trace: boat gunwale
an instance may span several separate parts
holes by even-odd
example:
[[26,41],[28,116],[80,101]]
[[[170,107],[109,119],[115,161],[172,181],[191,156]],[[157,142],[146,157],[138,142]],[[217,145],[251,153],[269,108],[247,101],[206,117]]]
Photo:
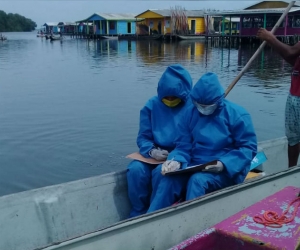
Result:
[[110,232],[117,229],[125,228],[131,225],[141,222],[145,221],[165,215],[179,210],[183,210],[188,207],[192,207],[196,206],[200,203],[206,203],[210,201],[217,200],[219,196],[229,194],[234,192],[238,190],[244,190],[252,186],[261,185],[271,180],[275,180],[285,176],[295,173],[300,172],[300,165],[275,173],[261,177],[252,181],[248,181],[243,183],[225,188],[205,195],[192,200],[186,201],[173,206],[158,210],[154,212],[136,217],[120,221],[109,226],[104,228],[75,237],[71,239],[66,240],[59,242],[57,242],[40,249],[45,249],[49,250],[56,249],[61,247],[66,246],[88,239]]

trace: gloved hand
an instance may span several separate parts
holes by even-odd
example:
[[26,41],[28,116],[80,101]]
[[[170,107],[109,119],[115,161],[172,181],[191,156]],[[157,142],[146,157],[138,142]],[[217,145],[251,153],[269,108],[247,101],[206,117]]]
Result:
[[210,165],[206,166],[204,170],[202,171],[208,172],[219,173],[223,171],[224,167],[223,163],[219,161],[218,160],[216,165]]
[[162,174],[166,173],[167,172],[175,171],[179,169],[181,165],[181,163],[176,161],[171,160],[167,160],[169,161],[164,162],[162,166]]
[[163,150],[159,148],[155,149],[152,149],[149,153],[150,156],[155,159],[159,161],[163,161],[167,159],[169,152],[167,150]]

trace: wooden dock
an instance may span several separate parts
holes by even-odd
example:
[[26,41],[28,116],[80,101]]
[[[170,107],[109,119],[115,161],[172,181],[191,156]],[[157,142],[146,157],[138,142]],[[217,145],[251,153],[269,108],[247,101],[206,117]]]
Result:
[[[196,37],[198,36],[194,36],[194,39],[188,39],[191,41],[198,41],[208,43],[212,45],[219,46],[226,46],[230,45],[232,46],[246,44],[252,44],[254,45],[262,43],[260,42],[262,41],[255,36],[247,36],[219,34],[213,35],[202,35],[200,40]],[[77,39],[85,39],[92,40],[109,39],[111,36],[111,39],[128,40],[157,40],[170,41],[175,42],[180,40],[177,35],[145,35],[120,35],[108,36],[93,34],[87,34],[78,33],[74,34],[63,34],[68,35],[72,38]],[[293,35],[285,35],[287,36],[281,35],[277,36],[278,40],[279,40],[287,44],[291,45],[295,44],[300,41],[300,35],[297,34]]]

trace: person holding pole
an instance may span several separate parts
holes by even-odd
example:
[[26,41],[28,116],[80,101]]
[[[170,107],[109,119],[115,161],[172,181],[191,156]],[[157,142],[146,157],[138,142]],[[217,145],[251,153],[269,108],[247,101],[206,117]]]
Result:
[[[186,200],[190,200],[195,198],[220,189],[243,182],[250,169],[252,159],[256,156],[257,150],[257,141],[256,136],[250,115],[245,109],[238,105],[229,101],[224,98],[225,94],[216,74],[210,72],[203,75],[195,85],[192,90],[190,95],[193,103],[185,113],[178,126],[178,135],[175,142],[176,148],[168,154],[167,161],[158,167],[153,171],[152,178],[156,182],[152,182],[153,189],[150,206],[147,212],[151,212],[172,205],[177,201],[186,193]],[[202,171],[191,174],[180,174],[169,176],[162,174],[180,169],[185,169],[190,166],[207,163],[215,160],[215,163],[209,165]]]
[[286,103],[285,112],[285,132],[288,142],[288,166],[292,167],[297,165],[300,151],[300,43],[296,43],[296,44],[292,46],[285,44],[280,41],[269,31],[263,28],[260,28],[257,33],[257,37],[263,40],[275,50],[285,61],[293,66],[291,77],[291,83],[289,92]]
[[[157,160],[158,162],[162,162],[166,160],[169,154],[175,147],[175,140],[181,115],[187,110],[188,106],[192,105],[189,95],[192,88],[192,79],[188,71],[179,64],[174,64],[167,67],[162,75],[158,83],[157,92],[157,96],[152,97],[140,111],[140,121],[139,130],[137,138],[137,144],[139,148],[139,152],[143,157]],[[132,206],[130,214],[130,217],[141,215],[146,213],[149,207],[152,188],[151,184],[153,171],[156,167],[161,165],[148,163],[137,160],[133,160],[127,167],[128,195]]]

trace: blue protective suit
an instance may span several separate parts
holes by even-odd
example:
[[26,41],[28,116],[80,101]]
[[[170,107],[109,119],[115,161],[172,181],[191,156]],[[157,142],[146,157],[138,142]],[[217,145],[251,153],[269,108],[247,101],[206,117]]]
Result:
[[224,99],[224,91],[220,84],[216,75],[212,73],[207,73],[196,83],[190,95],[192,100],[205,105],[218,104],[217,108],[212,115],[202,115],[194,105],[190,106],[179,126],[179,135],[176,140],[176,149],[171,152],[168,156],[168,160],[172,159],[182,163],[180,168],[185,168],[190,165],[203,164],[215,160],[221,161],[224,165],[224,169],[221,173],[199,172],[192,175],[166,176],[160,176],[158,169],[154,178],[156,186],[152,188],[157,191],[153,196],[148,213],[171,205],[186,191],[186,199],[189,200],[213,191],[243,182],[249,170],[251,164],[251,160],[255,157],[257,150],[257,140],[253,125],[249,113],[242,107],[229,101]]
[[[175,148],[175,140],[179,121],[180,114],[184,112],[191,103],[189,96],[192,86],[192,80],[190,74],[181,65],[178,64],[169,66],[163,74],[158,83],[157,92],[157,96],[151,98],[141,110],[140,113],[140,125],[137,140],[140,154],[147,158],[150,158],[149,153],[151,149],[159,147],[170,152]],[[150,197],[152,189],[151,184],[151,180],[152,170],[158,165],[153,165],[134,160],[129,164],[127,173],[128,187],[128,193],[132,206],[130,217],[145,214],[150,204]],[[167,96],[174,96],[180,98],[182,101],[178,106],[171,108],[165,105],[161,100]]]

